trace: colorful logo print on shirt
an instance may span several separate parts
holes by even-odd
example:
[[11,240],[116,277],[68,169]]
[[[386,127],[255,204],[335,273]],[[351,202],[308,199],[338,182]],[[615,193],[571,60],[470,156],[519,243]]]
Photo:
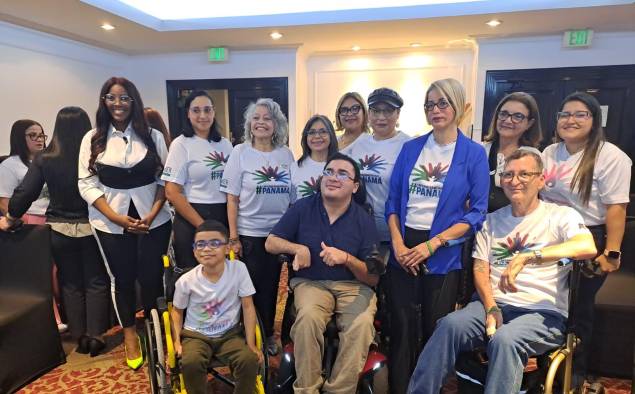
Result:
[[539,244],[533,243],[527,243],[529,234],[522,235],[518,231],[513,238],[508,236],[503,242],[497,242],[498,246],[492,247],[492,252],[494,259],[493,265],[506,266],[513,257],[517,254],[526,251],[531,250]]
[[428,163],[427,166],[425,164],[419,165],[419,168],[413,168],[413,182],[421,181],[444,182],[447,172],[449,165],[444,165],[441,163],[437,163],[434,167],[432,163]]
[[208,154],[203,160],[209,168],[210,166],[213,170],[225,165],[229,159],[229,155],[225,156],[224,152],[213,151]]
[[280,182],[288,185],[290,179],[288,172],[281,169],[277,166],[275,168],[270,166],[267,167],[263,166],[260,170],[256,170],[253,174],[254,176],[253,180],[255,180],[257,184],[256,189],[256,194],[289,194],[289,186],[275,185],[261,185],[268,182]]
[[203,310],[207,315],[207,317],[210,318],[219,314],[220,312],[220,306],[222,305],[222,301],[214,300],[213,300],[201,306]]
[[300,186],[299,184],[298,190],[302,198],[310,196],[318,192],[319,190],[319,184],[317,180],[313,177],[311,177],[308,181],[304,181]]
[[381,158],[381,155],[372,154],[371,156],[366,155],[362,158],[358,159],[359,165],[361,171],[369,171],[378,174],[380,173],[380,170],[384,169],[386,165],[386,161]]
[[572,168],[568,167],[565,163],[559,164],[553,163],[550,169],[545,169],[544,171],[545,183],[546,187],[551,188],[555,187],[559,182],[564,183],[563,178],[567,176],[572,172]]

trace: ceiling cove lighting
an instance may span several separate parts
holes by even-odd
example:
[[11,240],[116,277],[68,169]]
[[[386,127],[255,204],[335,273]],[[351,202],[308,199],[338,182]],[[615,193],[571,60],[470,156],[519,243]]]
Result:
[[414,42],[409,44],[411,46],[409,47],[416,48],[420,47],[423,45],[419,42]]
[[361,48],[360,46],[356,45],[352,47],[351,50],[356,52],[360,50]]
[[271,33],[270,36],[273,40],[278,40],[282,38],[283,36],[282,34],[276,31],[275,31]]
[[103,23],[101,26],[101,28],[107,31],[114,30],[115,28],[114,26],[108,23]]
[[503,22],[495,19],[489,20],[491,21],[486,22],[487,25],[493,28],[498,26]]

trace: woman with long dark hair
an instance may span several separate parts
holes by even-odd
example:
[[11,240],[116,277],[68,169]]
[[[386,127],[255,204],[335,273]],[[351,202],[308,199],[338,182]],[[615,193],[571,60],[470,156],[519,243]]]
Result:
[[331,156],[338,151],[338,147],[337,138],[331,121],[325,115],[314,115],[307,122],[303,130],[301,139],[302,155],[297,161],[292,163],[290,168],[291,188],[291,203],[294,203],[298,199],[310,196],[316,193],[319,189],[318,179],[322,174],[327,158]]
[[515,92],[507,95],[498,103],[491,121],[488,133],[483,139],[484,145],[488,158],[490,173],[490,190],[488,206],[488,213],[510,204],[501,187],[499,174],[504,170],[505,159],[518,149],[529,149],[538,154],[538,147],[542,138],[542,134],[539,109],[535,100],[530,94],[523,92]]
[[186,98],[185,107],[187,113],[183,134],[175,139],[171,146],[163,173],[162,178],[166,183],[166,196],[176,210],[173,227],[176,264],[180,267],[193,267],[198,264],[193,255],[192,242],[196,228],[207,219],[214,219],[227,226],[227,195],[220,191],[220,184],[225,166],[233,147],[229,141],[221,136],[219,124],[215,118],[214,104],[211,97],[205,91],[194,91]]
[[100,93],[95,128],[84,136],[79,152],[78,183],[80,193],[89,205],[89,220],[97,239],[111,282],[116,313],[123,330],[127,365],[136,371],[143,363],[140,343],[135,327],[135,280],[141,285],[143,305],[147,316],[162,292],[162,267],[161,256],[166,252],[171,230],[170,213],[165,204],[165,195],[162,182],[158,179],[168,152],[162,133],[149,127],[144,115],[141,97],[135,85],[125,78],[113,77],[104,83]]
[[585,378],[592,333],[595,296],[606,279],[606,274],[620,268],[621,246],[625,230],[626,208],[628,204],[632,162],[630,158],[616,146],[606,140],[602,126],[602,113],[600,104],[596,98],[584,92],[575,92],[566,97],[562,103],[557,114],[557,130],[556,143],[545,148],[542,156],[544,164],[546,186],[540,195],[547,201],[573,207],[579,212],[593,235],[599,255],[595,258],[595,262],[602,275],[591,278],[581,277],[575,314],[576,334],[581,340],[574,357],[574,385],[581,386]]
[[52,230],[51,237],[52,254],[58,268],[58,277],[61,288],[62,299],[72,337],[78,341],[77,352],[88,353],[93,357],[100,353],[104,346],[103,335],[108,327],[109,290],[108,279],[96,242],[88,222],[88,206],[80,195],[77,185],[77,159],[82,138],[92,127],[88,116],[85,111],[77,107],[65,107],[58,112],[51,143],[42,154],[35,157],[22,182],[15,190],[8,207],[9,215],[0,219],[0,229],[7,230],[10,226],[13,218],[20,217],[39,196],[45,184],[49,186],[50,200],[46,214],[46,223],[50,225]]

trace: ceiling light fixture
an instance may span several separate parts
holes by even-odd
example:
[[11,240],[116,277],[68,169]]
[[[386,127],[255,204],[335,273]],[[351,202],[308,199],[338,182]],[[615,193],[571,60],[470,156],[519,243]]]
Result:
[[108,23],[105,23],[101,25],[101,28],[107,31],[114,30],[115,28],[114,26]]
[[487,22],[486,23],[487,25],[491,27],[495,27],[499,26],[502,22],[498,20],[494,19]]
[[275,31],[271,33],[270,36],[273,40],[278,40],[282,38],[283,36],[282,34],[276,31]]
[[419,42],[414,42],[409,44],[411,46],[409,47],[416,48],[420,47],[423,45]]
[[354,51],[358,51],[362,48],[360,46],[356,45],[352,47],[351,50]]

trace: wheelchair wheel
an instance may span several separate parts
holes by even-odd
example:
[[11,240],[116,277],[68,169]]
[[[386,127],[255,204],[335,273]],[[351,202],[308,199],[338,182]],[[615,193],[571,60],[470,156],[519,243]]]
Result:
[[166,367],[165,356],[163,344],[163,336],[161,328],[161,321],[159,317],[158,311],[156,309],[152,309],[151,312],[152,321],[152,325],[154,330],[154,340],[156,352],[157,374],[159,384],[159,388],[162,392],[166,385]]
[[147,361],[148,374],[150,381],[150,389],[152,394],[159,394],[158,380],[158,376],[155,352],[154,346],[155,343],[153,339],[154,335],[152,324],[149,319],[145,319],[145,346]]
[[386,365],[377,371],[373,376],[372,381],[372,394],[389,394],[388,381],[388,369]]
[[258,373],[255,392],[258,394],[265,394],[268,383],[268,376],[269,364],[268,355],[266,349],[265,339],[263,327],[264,327],[262,322],[259,316],[257,314],[257,324],[255,332],[256,341],[256,345],[261,351],[263,355],[263,362],[261,365]]

